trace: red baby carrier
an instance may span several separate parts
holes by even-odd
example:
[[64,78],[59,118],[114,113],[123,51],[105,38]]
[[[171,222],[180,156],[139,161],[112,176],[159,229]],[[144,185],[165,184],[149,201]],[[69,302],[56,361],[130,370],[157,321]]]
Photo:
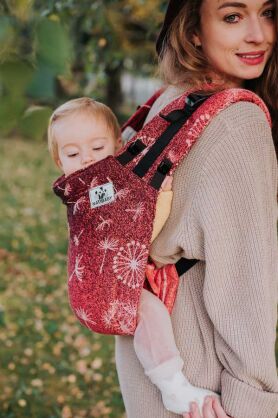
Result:
[[[145,280],[145,271],[147,265],[158,191],[166,175],[172,174],[214,116],[233,103],[240,101],[250,101],[261,107],[270,121],[268,110],[262,101],[252,92],[241,89],[228,89],[208,97],[192,93],[182,95],[164,108],[161,112],[142,128],[145,119],[149,109],[158,96],[157,94],[138,110],[123,127],[123,131],[137,132],[134,136],[115,157],[111,156],[67,177],[63,175],[53,185],[54,191],[67,206],[69,229],[68,268],[68,290],[69,300],[73,311],[81,323],[93,331],[104,334],[133,335],[136,328],[138,304]],[[179,276],[198,261],[180,259],[176,266]]]

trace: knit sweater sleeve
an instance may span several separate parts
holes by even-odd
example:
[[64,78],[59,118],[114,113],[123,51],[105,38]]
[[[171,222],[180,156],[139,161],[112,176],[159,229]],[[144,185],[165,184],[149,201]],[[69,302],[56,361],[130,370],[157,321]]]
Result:
[[203,292],[204,305],[213,324],[216,353],[223,367],[221,378],[221,394],[223,407],[228,415],[234,418],[274,418],[278,410],[278,386],[274,354],[278,267],[276,224],[277,216],[276,196],[277,188],[277,165],[270,130],[262,111],[253,104],[248,104],[250,117],[238,114],[238,119],[229,119],[223,114],[221,122],[226,125],[226,135],[221,137],[213,146],[203,166],[199,185],[191,212],[191,218],[195,228],[199,228],[204,237],[205,261],[206,265]]

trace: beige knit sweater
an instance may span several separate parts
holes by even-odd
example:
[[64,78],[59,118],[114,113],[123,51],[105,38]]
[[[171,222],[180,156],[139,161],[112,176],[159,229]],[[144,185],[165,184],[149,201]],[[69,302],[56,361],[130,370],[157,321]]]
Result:
[[[174,262],[182,257],[202,260],[181,278],[177,297],[172,316],[172,321],[177,345],[184,360],[184,372],[192,384],[221,393],[222,404],[227,414],[234,418],[275,418],[278,411],[278,383],[274,356],[278,271],[277,237],[276,232],[277,208],[276,202],[277,180],[277,163],[269,126],[262,111],[254,104],[242,102],[234,104],[214,118],[175,173],[173,187],[174,195],[171,214],[164,228],[152,245],[151,255],[155,260],[165,264]],[[141,366],[134,353],[132,337],[116,337],[116,361],[120,384],[128,418],[170,418],[178,415],[167,412],[163,406],[160,393],[144,374]],[[154,104],[150,118],[181,92],[170,87]]]

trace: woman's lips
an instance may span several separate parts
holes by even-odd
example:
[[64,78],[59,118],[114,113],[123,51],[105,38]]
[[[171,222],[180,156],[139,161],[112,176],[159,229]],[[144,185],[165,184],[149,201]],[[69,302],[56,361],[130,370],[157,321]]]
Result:
[[260,64],[264,61],[265,51],[256,51],[258,52],[236,54],[242,62],[243,62],[248,65],[256,65]]

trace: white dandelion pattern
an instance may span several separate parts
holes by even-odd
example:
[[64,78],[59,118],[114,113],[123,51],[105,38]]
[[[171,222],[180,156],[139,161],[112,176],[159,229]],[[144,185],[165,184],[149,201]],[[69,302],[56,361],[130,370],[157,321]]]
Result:
[[84,231],[84,228],[78,235],[74,235],[73,239],[75,246],[79,246],[80,240],[79,242],[80,237]]
[[85,322],[86,326],[89,328],[88,322],[90,324],[96,325],[96,322],[91,319],[91,314],[86,312],[87,311],[80,307],[75,309],[75,312],[77,316],[78,317]]
[[79,256],[77,256],[75,260],[75,266],[73,271],[69,278],[69,281],[71,281],[74,276],[80,281],[82,281],[85,266],[80,265],[80,263],[82,259],[83,255]]
[[104,314],[102,318],[105,326],[111,328],[120,332],[124,334],[128,334],[134,330],[134,322],[136,318],[137,312],[136,307],[129,303],[120,302],[119,300],[114,300],[116,301],[111,302],[109,308]]
[[[201,132],[203,131],[204,125],[205,124],[209,121],[211,117],[209,114],[205,113],[206,114],[202,114],[199,118],[197,118],[192,127],[188,132],[188,134],[189,136],[198,137]],[[185,142],[189,145],[191,145],[191,139],[189,139]]]
[[90,189],[96,187],[98,185],[98,181],[97,177],[95,177],[91,180],[90,185]]
[[144,274],[146,261],[148,254],[146,246],[139,243],[140,242],[131,241],[124,247],[120,247],[118,253],[113,259],[113,270],[119,280],[124,284],[133,289],[140,287],[140,280]]
[[97,227],[96,228],[97,231],[101,231],[105,229],[105,227],[110,228],[111,224],[113,223],[112,219],[104,219],[101,215],[100,217],[101,221]]
[[100,265],[99,273],[102,273],[103,271],[103,267],[104,265],[107,252],[108,251],[116,251],[117,249],[118,244],[118,240],[112,238],[110,239],[107,237],[99,243],[99,248],[104,251],[104,253],[101,266]]
[[78,179],[82,184],[86,185],[85,181],[78,177]]
[[124,210],[127,212],[135,213],[134,214],[132,218],[134,222],[135,221],[143,214],[144,210],[144,206],[143,202],[139,202],[136,207],[131,209],[132,208],[126,209]]
[[123,188],[125,189],[120,189],[120,190],[116,192],[115,197],[115,199],[119,199],[120,200],[126,198],[127,194],[131,191],[127,188]]
[[[150,137],[146,135],[140,135],[140,139],[147,147],[153,143],[156,139],[157,138]],[[147,149],[143,150],[143,154],[145,151]]]
[[173,164],[176,164],[174,163],[178,162],[179,158],[177,154],[172,150],[170,150],[168,154],[168,157]]
[[65,188],[59,187],[58,185],[58,189],[62,190],[64,192],[64,196],[68,196],[72,190],[71,185],[68,183],[66,183]]
[[128,188],[124,188],[124,189],[117,190],[113,182],[110,177],[107,177],[107,180],[108,182],[113,184],[113,186],[115,194],[115,200],[118,199],[120,200],[125,198],[130,191]]
[[67,202],[70,204],[74,204],[73,211],[73,215],[75,215],[80,209],[80,205],[86,201],[86,197],[84,196],[80,197],[76,202]]

